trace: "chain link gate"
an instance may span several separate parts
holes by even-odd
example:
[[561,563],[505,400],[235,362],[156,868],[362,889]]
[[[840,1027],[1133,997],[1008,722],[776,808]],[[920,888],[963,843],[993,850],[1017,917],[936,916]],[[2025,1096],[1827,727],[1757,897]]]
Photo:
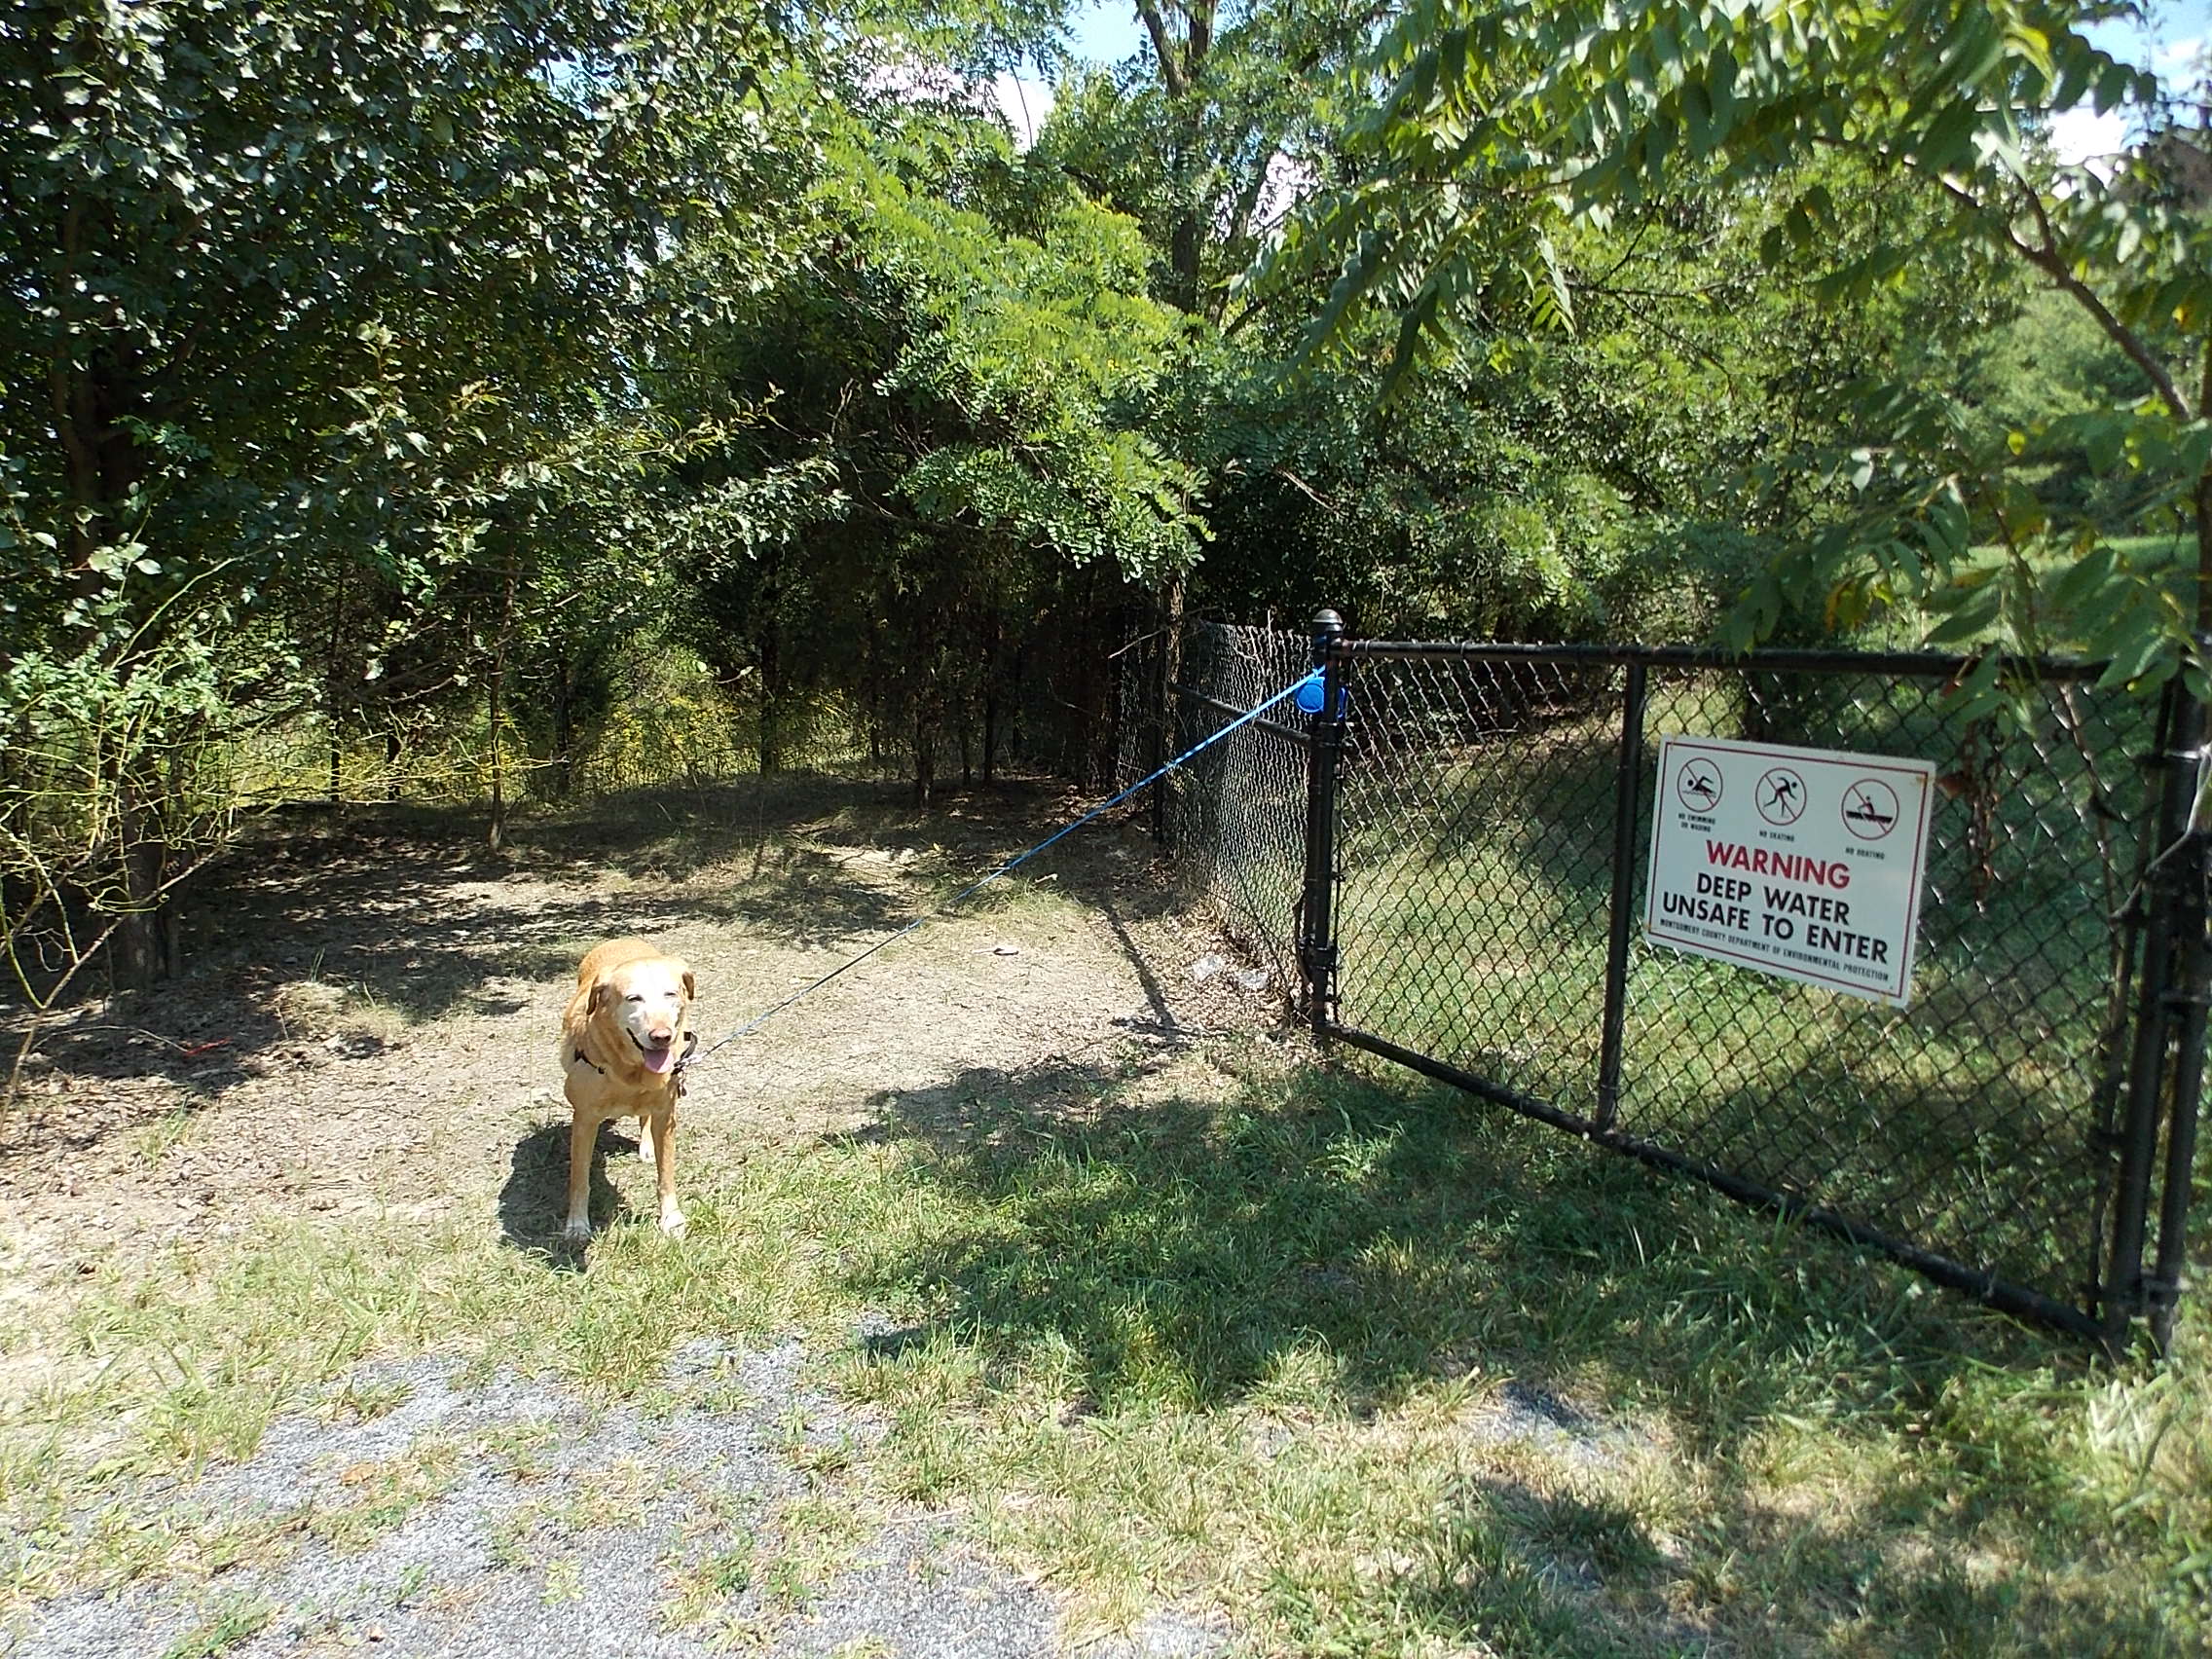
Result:
[[[1966,719],[1947,693],[1972,661],[1915,653],[1771,651],[1734,659],[1682,648],[1347,642],[1324,611],[1311,657],[1328,672],[1328,699],[1304,731],[1240,733],[1177,811],[1179,852],[1267,948],[1291,944],[1315,1035],[1372,1051],[1599,1144],[1840,1233],[2002,1309],[2117,1345],[2140,1317],[2163,1344],[2180,1285],[2204,1040],[2204,856],[2190,823],[2200,756],[2202,711],[2178,695],[2157,706],[2095,686],[2099,666],[2047,660],[2008,664],[2026,719]],[[1892,1009],[1644,942],[1639,933],[1660,737],[1677,733],[1927,759],[1938,769],[1911,1006]],[[1209,648],[1280,675],[1289,636],[1219,629]],[[1184,719],[1218,717],[1246,688],[1192,670],[1182,687]],[[1279,857],[1292,843],[1287,767],[1306,760],[1299,898]]]

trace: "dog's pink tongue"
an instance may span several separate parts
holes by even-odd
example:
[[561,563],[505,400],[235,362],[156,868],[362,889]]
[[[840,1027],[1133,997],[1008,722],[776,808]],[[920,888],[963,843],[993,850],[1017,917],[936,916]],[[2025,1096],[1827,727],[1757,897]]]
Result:
[[665,1074],[673,1068],[676,1052],[673,1044],[656,1049],[647,1047],[642,1051],[642,1056],[648,1071],[657,1074]]

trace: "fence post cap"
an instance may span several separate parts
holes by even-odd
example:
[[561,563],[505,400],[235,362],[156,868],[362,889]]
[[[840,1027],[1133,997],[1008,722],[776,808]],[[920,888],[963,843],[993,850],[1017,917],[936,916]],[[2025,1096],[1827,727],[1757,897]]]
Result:
[[1313,630],[1316,636],[1341,637],[1345,631],[1345,625],[1337,610],[1325,608],[1318,611],[1313,620]]

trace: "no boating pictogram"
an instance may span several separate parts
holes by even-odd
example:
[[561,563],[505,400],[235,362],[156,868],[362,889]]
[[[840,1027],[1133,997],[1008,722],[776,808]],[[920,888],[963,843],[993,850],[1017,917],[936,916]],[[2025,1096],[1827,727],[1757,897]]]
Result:
[[1897,826],[1899,816],[1899,796],[1891,786],[1877,779],[1860,778],[1845,789],[1841,809],[1844,826],[1858,838],[1870,841],[1887,837]]
[[1719,771],[1713,761],[1703,756],[1693,756],[1678,769],[1676,779],[1677,797],[1694,812],[1710,813],[1722,797],[1722,783]]
[[1803,778],[1793,769],[1776,766],[1766,771],[1760,778],[1755,792],[1754,802],[1762,818],[1776,827],[1788,827],[1803,815],[1806,803],[1806,788]]

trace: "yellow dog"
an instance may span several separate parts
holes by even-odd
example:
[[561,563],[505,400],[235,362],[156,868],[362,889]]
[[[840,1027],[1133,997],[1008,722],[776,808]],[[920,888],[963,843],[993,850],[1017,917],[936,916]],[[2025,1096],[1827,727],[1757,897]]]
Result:
[[565,1236],[577,1242],[590,1238],[589,1177],[599,1125],[608,1119],[634,1115],[641,1121],[640,1155],[655,1164],[660,1229],[680,1237],[686,1227],[675,1196],[673,1144],[677,1104],[683,1094],[682,1067],[696,1040],[687,1027],[696,981],[689,966],[643,940],[630,937],[598,945],[581,960],[575,992],[565,1010],[559,1050],[567,1099],[572,1110]]

